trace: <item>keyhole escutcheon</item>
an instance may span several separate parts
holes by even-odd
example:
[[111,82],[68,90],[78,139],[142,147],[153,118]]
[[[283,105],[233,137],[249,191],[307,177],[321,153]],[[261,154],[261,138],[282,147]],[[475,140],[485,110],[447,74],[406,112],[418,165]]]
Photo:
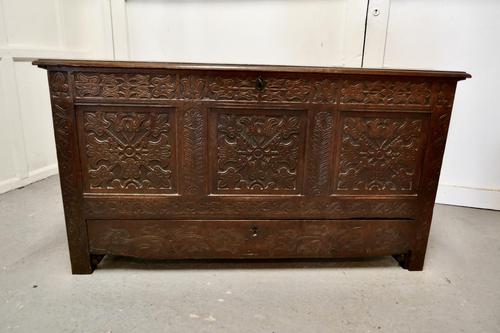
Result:
[[257,226],[253,226],[251,227],[252,237],[257,237],[258,235],[258,228]]

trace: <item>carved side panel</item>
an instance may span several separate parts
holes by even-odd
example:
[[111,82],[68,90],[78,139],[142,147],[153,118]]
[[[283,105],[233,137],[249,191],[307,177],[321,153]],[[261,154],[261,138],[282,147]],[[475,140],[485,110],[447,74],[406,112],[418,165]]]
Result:
[[85,273],[91,271],[90,261],[87,244],[87,234],[85,222],[82,217],[81,196],[81,176],[79,171],[78,156],[78,150],[76,124],[71,88],[70,75],[66,72],[48,72],[49,80],[55,138],[63,202],[70,253],[72,268],[74,273]]
[[322,111],[315,114],[313,121],[312,132],[310,142],[311,142],[308,146],[308,162],[306,191],[310,194],[317,196],[318,195],[325,195],[329,193],[330,185],[330,176],[332,172],[331,167],[331,159],[334,128],[334,117],[332,112],[326,111]]
[[172,108],[133,108],[101,107],[84,108],[82,112],[81,126],[83,149],[83,155],[86,184],[86,192],[109,192],[156,193],[172,193],[176,191],[175,158],[175,128],[174,113]]
[[340,147],[338,161],[338,168],[334,190],[338,193],[369,194],[386,193],[416,193],[418,189],[418,183],[423,145],[425,137],[424,120],[412,118],[390,118],[375,116],[343,116],[341,127]]
[[183,108],[183,146],[182,169],[183,181],[184,185],[183,194],[204,194],[206,191],[206,181],[205,176],[207,168],[206,160],[207,146],[207,119],[205,110],[199,104],[193,103],[186,103]]
[[357,80],[344,80],[341,95],[340,103],[345,104],[384,105],[413,106],[429,106],[431,101],[431,83],[428,81],[417,81],[413,80],[409,81],[393,80],[382,80],[355,79]]
[[408,266],[409,270],[422,270],[431,223],[441,168],[447,137],[456,85],[456,81],[450,80],[448,81],[437,81],[433,87],[434,92],[433,96],[433,109],[430,124],[430,139],[425,154],[425,158],[422,178],[422,191],[419,210],[420,213],[414,241]]
[[291,111],[247,110],[243,112],[218,109],[220,110],[212,110],[212,129],[216,152],[212,157],[212,179],[214,179],[213,192],[218,193],[251,193],[255,194],[270,193],[296,193],[300,191],[301,163],[305,137],[305,112],[295,110]]
[[121,99],[170,99],[175,98],[176,90],[176,76],[167,74],[143,74],[121,73],[89,73],[77,72],[75,75],[75,94],[77,98],[98,98]]

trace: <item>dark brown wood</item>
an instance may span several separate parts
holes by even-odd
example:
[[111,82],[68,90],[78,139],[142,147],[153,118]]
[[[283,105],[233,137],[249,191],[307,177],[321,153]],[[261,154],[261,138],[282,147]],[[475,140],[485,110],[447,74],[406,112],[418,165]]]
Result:
[[48,70],[61,183],[73,273],[91,273],[104,254],[164,259],[239,258],[336,258],[393,255],[409,270],[422,270],[456,83],[471,75],[461,72],[274,66],[264,66],[49,60],[36,60],[35,64]]
[[261,71],[303,73],[347,74],[364,75],[401,76],[447,77],[459,79],[471,78],[470,74],[460,71],[411,70],[405,69],[354,68],[344,67],[321,67],[315,66],[251,65],[225,64],[197,63],[163,62],[112,61],[82,60],[46,59],[33,60],[33,64],[43,68],[53,67],[106,68],[131,69],[162,69],[185,70],[206,70],[229,71]]
[[119,254],[133,257],[157,259],[188,259],[249,258],[258,259],[281,258],[304,258],[359,257],[367,255],[385,255],[389,253],[404,253],[409,250],[411,237],[415,221],[406,220],[233,220],[87,220],[90,246],[91,252],[101,254]]

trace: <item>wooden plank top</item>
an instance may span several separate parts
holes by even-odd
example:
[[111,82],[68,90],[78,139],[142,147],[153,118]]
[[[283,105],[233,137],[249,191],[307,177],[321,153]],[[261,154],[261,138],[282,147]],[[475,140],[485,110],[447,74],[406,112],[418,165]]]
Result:
[[178,70],[202,70],[225,71],[244,71],[277,72],[314,73],[347,75],[390,76],[433,77],[454,78],[458,80],[463,80],[472,76],[468,73],[461,71],[414,70],[404,69],[374,68],[325,67],[307,66],[260,65],[220,64],[198,63],[158,62],[122,61],[81,60],[53,59],[36,59],[32,64],[42,68],[55,67],[77,67],[100,68],[157,69]]

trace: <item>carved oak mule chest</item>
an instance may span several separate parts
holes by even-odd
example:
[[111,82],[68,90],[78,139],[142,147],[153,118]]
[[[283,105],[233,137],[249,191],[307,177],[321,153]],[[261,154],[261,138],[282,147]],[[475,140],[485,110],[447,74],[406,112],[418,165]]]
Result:
[[393,255],[409,270],[422,270],[456,83],[471,75],[457,72],[301,67],[52,60],[37,60],[34,64],[47,69],[67,231],[73,273],[91,273],[102,256],[108,254],[157,259],[272,258],[337,258]]

